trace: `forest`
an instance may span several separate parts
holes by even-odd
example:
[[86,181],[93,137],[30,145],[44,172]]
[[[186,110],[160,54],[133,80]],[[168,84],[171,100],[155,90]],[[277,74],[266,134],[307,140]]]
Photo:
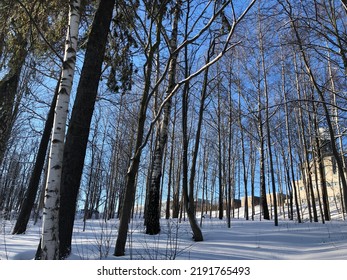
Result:
[[25,235],[29,223],[40,223],[41,229],[35,260],[67,259],[71,255],[75,221],[79,219],[85,224],[89,220],[117,221],[118,225],[113,237],[115,245],[111,253],[117,257],[126,255],[130,221],[140,217],[144,235],[153,236],[160,234],[163,221],[187,219],[193,242],[204,242],[204,235],[198,218],[216,217],[230,229],[233,219],[270,222],[276,227],[284,220],[300,223],[325,223],[335,219],[345,220],[347,200],[347,141],[347,0],[341,0],[187,0],[94,0],[0,0],[0,221],[13,220],[12,235]]

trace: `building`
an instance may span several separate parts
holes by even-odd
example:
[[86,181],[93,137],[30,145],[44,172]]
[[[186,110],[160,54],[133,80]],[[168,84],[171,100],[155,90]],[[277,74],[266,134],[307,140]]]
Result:
[[[297,190],[298,190],[298,198],[301,204],[307,204],[308,195],[310,195],[310,191],[308,187],[309,178],[311,178],[312,182],[313,191],[316,202],[318,202],[318,199],[323,197],[323,192],[325,192],[329,202],[329,204],[334,203],[338,206],[340,204],[342,196],[342,188],[340,182],[340,176],[335,157],[333,156],[331,143],[330,138],[326,130],[320,129],[320,148],[322,160],[323,172],[324,176],[321,176],[319,169],[319,164],[317,160],[310,160],[309,166],[305,165],[301,173],[301,179],[294,182]],[[324,188],[323,180],[325,181],[326,188]],[[346,157],[343,162],[346,163]],[[347,175],[345,170],[345,176]]]
[[[320,176],[318,167],[318,163],[313,163],[311,160],[310,164],[310,168],[305,167],[302,173],[302,179],[295,182],[296,187],[298,191],[298,197],[301,203],[306,204],[307,202],[308,186],[308,182],[309,174],[311,177],[315,199],[318,201],[318,197],[322,197],[323,191],[322,187],[323,187],[321,176]],[[326,192],[329,202],[335,202],[341,199],[341,190],[340,183],[339,174],[335,158],[332,156],[323,156],[324,175],[324,179],[326,184]],[[309,169],[310,174],[307,173]]]
[[[258,196],[254,196],[253,203],[254,201],[254,206],[256,206],[260,205],[260,197]],[[252,197],[250,196],[249,195],[247,200],[248,202],[248,207],[251,207],[252,205]],[[241,206],[244,207],[245,207],[245,197],[242,197],[241,200]]]

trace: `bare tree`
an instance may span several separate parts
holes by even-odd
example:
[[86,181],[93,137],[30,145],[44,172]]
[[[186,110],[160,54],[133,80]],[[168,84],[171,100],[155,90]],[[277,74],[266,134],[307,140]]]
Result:
[[293,8],[289,0],[287,0],[286,5],[282,5],[284,9],[290,20],[292,30],[296,39],[298,47],[304,63],[307,74],[310,80],[320,99],[323,108],[327,126],[328,128],[330,139],[332,152],[334,157],[336,161],[343,190],[344,200],[346,206],[347,200],[347,187],[346,176],[344,170],[342,159],[339,154],[336,144],[335,139],[335,134],[332,122],[331,117],[323,91],[319,84],[310,64],[304,45],[303,41],[298,29],[298,22],[295,18]]
[[78,36],[80,17],[80,6],[81,2],[79,0],[69,1],[69,21],[65,49],[64,59],[61,76],[57,99],[52,133],[47,180],[45,192],[45,198],[42,229],[42,234],[38,251],[35,259],[46,259],[48,260],[59,259],[59,220],[60,198],[60,187],[64,145],[65,137],[65,130],[67,115],[75,68]]
[[[150,178],[148,204],[146,216],[146,234],[158,234],[160,231],[160,215],[159,200],[160,186],[162,175],[163,158],[167,142],[169,121],[171,116],[172,98],[168,98],[163,110],[163,116],[160,124],[158,136],[155,146],[153,162]],[[166,94],[166,98],[170,96],[173,89],[176,83],[177,59],[178,55],[177,49],[178,25],[179,18],[181,11],[182,2],[179,0],[174,3],[174,12],[171,37],[169,43],[169,51],[172,55],[169,63],[168,74],[168,82]]]
[[27,227],[34,204],[38,191],[41,176],[46,159],[47,150],[49,143],[50,138],[53,125],[54,115],[58,93],[60,81],[59,81],[57,86],[45,124],[42,136],[36,158],[35,163],[29,182],[21,207],[20,212],[18,217],[14,228],[11,234],[22,234],[26,232]]
[[59,227],[60,245],[60,258],[65,258],[71,253],[71,242],[76,209],[77,200],[84,163],[91,122],[94,110],[99,84],[108,36],[114,8],[115,0],[102,0],[99,4],[95,13],[88,39],[84,60],[76,93],[76,97],[72,111],[66,138],[64,152],[62,170],[61,193],[61,203],[65,207],[60,207],[59,211],[60,219]]

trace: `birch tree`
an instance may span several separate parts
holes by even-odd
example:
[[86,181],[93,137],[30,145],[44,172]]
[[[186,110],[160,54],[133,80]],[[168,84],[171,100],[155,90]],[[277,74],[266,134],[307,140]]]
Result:
[[80,15],[80,10],[81,0],[73,0],[69,2],[69,19],[65,47],[64,59],[62,69],[61,79],[59,87],[52,132],[49,159],[47,180],[45,190],[45,197],[42,222],[42,231],[40,243],[37,254],[36,259],[52,260],[59,259],[59,219],[60,197],[60,187],[64,145],[65,135],[65,130],[71,91],[75,69]]
[[76,93],[76,97],[72,111],[68,129],[66,137],[62,169],[61,196],[61,203],[65,206],[60,208],[59,214],[61,218],[59,225],[60,247],[60,258],[65,258],[71,253],[71,242],[77,201],[87,148],[88,141],[91,123],[94,111],[104,59],[107,41],[115,3],[115,0],[102,0],[99,4],[95,13],[88,39],[84,60]]

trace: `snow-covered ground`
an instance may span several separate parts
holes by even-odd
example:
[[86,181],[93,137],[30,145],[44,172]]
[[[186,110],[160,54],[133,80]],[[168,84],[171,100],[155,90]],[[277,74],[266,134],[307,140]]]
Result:
[[[122,259],[129,260],[166,260],[170,259],[183,260],[347,260],[347,222],[334,215],[333,220],[325,223],[311,223],[306,220],[300,224],[294,221],[280,219],[279,226],[275,227],[273,221],[247,221],[243,219],[232,219],[231,229],[227,227],[226,220],[220,220],[214,217],[205,217],[202,222],[202,229],[205,241],[196,243],[192,240],[192,236],[188,221],[166,220],[161,221],[162,230],[159,236],[149,236],[144,234],[143,220],[135,219],[130,225],[130,233],[128,237],[126,253],[125,257],[117,258],[113,256],[114,247],[117,234],[117,221],[88,220],[83,231],[83,222],[80,218],[76,220],[73,238],[73,253],[70,258],[74,260]],[[25,235],[11,235],[11,231],[15,221],[1,221],[0,240],[0,260],[28,260],[33,259],[40,237],[40,226],[31,224]]]

